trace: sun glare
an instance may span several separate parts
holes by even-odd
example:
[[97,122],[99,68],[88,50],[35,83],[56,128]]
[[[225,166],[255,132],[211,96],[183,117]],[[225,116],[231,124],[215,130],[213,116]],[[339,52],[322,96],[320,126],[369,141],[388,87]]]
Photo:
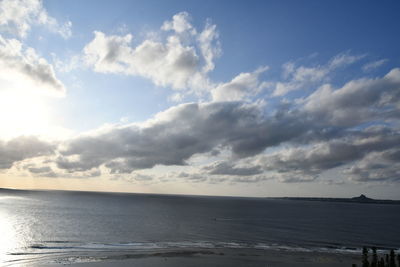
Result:
[[0,210],[0,232],[1,236],[0,241],[0,263],[5,263],[8,259],[8,255],[16,246],[15,232],[13,227],[12,224],[9,219],[9,215]]
[[16,92],[8,91],[0,92],[0,108],[1,136],[6,138],[10,138],[22,135],[38,135],[45,134],[50,124],[50,113],[46,106],[44,101],[41,96],[30,94],[23,94]]

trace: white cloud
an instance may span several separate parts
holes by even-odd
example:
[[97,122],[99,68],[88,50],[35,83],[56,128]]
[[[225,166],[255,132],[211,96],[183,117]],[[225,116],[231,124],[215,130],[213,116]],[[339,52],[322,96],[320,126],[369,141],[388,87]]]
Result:
[[352,55],[348,53],[341,53],[332,58],[328,65],[328,69],[332,70],[335,69],[349,65],[350,65],[356,62],[365,57],[365,55]]
[[389,60],[386,59],[382,59],[380,60],[375,61],[371,62],[370,62],[362,66],[362,70],[365,72],[372,71],[370,70],[376,69],[378,68],[384,64]]
[[192,35],[196,34],[196,30],[193,27],[190,22],[190,17],[188,13],[186,12],[181,12],[173,16],[172,21],[165,21],[161,28],[162,30],[167,31],[172,30],[179,34],[186,32],[190,32]]
[[167,36],[164,40],[147,39],[135,47],[131,45],[132,35],[128,34],[123,36],[113,35],[107,35],[101,32],[95,32],[95,37],[83,50],[86,63],[98,72],[107,73],[116,73],[141,76],[149,79],[159,86],[170,87],[177,90],[186,89],[191,92],[203,92],[212,87],[207,76],[207,72],[211,71],[214,67],[214,60],[220,53],[220,49],[218,39],[218,35],[215,25],[207,23],[203,31],[198,33],[190,23],[189,16],[185,11],[174,16],[172,21],[168,21],[163,24],[162,30],[167,31]]
[[267,84],[260,81],[259,76],[269,68],[267,67],[262,67],[251,73],[242,73],[235,77],[229,82],[221,84],[212,89],[212,99],[215,101],[234,101],[243,100],[250,96],[253,96],[260,92]]
[[95,72],[110,73],[129,73],[129,62],[130,58],[133,53],[133,49],[129,46],[132,39],[132,35],[128,34],[124,36],[118,36],[114,35],[110,36],[106,36],[103,32],[94,32],[95,37],[89,44],[85,46],[84,51],[85,59],[86,63],[94,67]]
[[322,86],[305,99],[304,106],[304,110],[317,121],[323,121],[328,122],[332,125],[352,126],[357,125],[363,122],[375,119],[386,119],[392,117],[398,117],[400,94],[400,69],[397,68],[392,70],[383,77],[376,79],[363,79],[353,80],[347,83],[342,87],[338,89],[333,88],[330,84]]
[[220,56],[221,52],[221,49],[219,41],[218,42],[219,35],[216,29],[216,25],[212,25],[209,21],[206,25],[206,26],[202,32],[200,33],[198,37],[200,49],[204,59],[206,63],[203,68],[203,72],[208,72],[213,70],[215,66],[214,63],[214,59],[219,56]]
[[15,39],[5,39],[0,34],[0,84],[3,89],[11,89],[34,90],[55,95],[63,95],[65,92],[65,88],[61,81],[56,78],[53,67],[45,59],[38,56],[35,50],[31,48],[24,48],[21,42]]
[[327,80],[332,72],[339,68],[347,66],[354,63],[358,61],[364,57],[364,55],[351,55],[347,53],[341,53],[332,58],[328,63],[324,65],[320,65],[312,67],[300,66],[296,67],[295,62],[290,62],[283,64],[283,71],[282,75],[285,81],[281,81],[276,83],[272,96],[283,96],[292,91],[301,89],[308,86],[312,86],[318,84]]
[[24,38],[30,30],[32,25],[42,25],[46,27],[51,31],[60,35],[64,38],[69,38],[71,35],[71,29],[72,23],[68,21],[60,26],[57,20],[49,15],[43,6],[42,1],[38,0],[2,0],[0,3],[0,30]]

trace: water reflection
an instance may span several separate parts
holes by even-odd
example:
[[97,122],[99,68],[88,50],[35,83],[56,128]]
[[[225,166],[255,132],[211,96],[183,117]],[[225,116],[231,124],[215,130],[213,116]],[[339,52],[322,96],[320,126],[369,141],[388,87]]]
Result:
[[32,220],[28,220],[29,211],[21,207],[23,207],[30,200],[24,197],[4,196],[0,196],[0,266],[15,266],[16,260],[20,260],[24,257],[23,255],[27,247],[28,241],[31,235],[30,225]]
[[18,247],[18,243],[16,231],[14,227],[13,218],[9,213],[1,208],[0,209],[0,264],[2,265],[8,261],[10,260],[10,253],[14,252],[17,247]]

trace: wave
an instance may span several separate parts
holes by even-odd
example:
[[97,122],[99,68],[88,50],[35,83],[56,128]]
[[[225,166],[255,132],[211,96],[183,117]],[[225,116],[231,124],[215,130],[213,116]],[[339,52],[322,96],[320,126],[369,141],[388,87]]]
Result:
[[308,247],[292,246],[277,244],[255,243],[233,242],[221,242],[201,241],[157,242],[138,242],[116,243],[107,243],[93,242],[87,243],[75,241],[43,241],[40,243],[34,243],[27,247],[32,250],[58,250],[62,251],[73,250],[98,250],[102,251],[107,250],[142,250],[165,249],[221,249],[225,248],[238,249],[250,249],[273,250],[302,251],[300,252],[329,252],[352,253],[360,253],[360,248],[334,246],[318,247]]
[[38,264],[38,262],[47,263],[54,263],[69,264],[87,262],[103,261],[108,259],[123,258],[132,258],[154,256],[162,256],[172,252],[175,255],[213,253],[211,249],[244,249],[271,250],[293,252],[315,252],[345,254],[361,254],[360,248],[327,246],[328,247],[309,247],[291,246],[279,244],[254,243],[232,242],[191,241],[157,242],[137,242],[115,243],[85,242],[56,240],[58,241],[46,241],[36,242],[23,249],[7,254],[11,257],[4,266],[11,266],[30,263]]

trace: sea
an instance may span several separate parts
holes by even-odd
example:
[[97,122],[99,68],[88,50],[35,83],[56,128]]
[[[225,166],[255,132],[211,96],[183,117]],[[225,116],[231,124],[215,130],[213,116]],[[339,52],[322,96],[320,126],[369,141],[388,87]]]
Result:
[[0,266],[14,266],[51,263],[69,264],[79,262],[100,261],[115,253],[142,252],[164,249],[193,249],[238,248],[297,251],[316,251],[338,253],[359,253],[362,246],[375,246],[382,250],[390,248],[398,250],[400,246],[400,205],[330,202],[281,199],[172,195],[55,191],[33,191],[0,189]]

